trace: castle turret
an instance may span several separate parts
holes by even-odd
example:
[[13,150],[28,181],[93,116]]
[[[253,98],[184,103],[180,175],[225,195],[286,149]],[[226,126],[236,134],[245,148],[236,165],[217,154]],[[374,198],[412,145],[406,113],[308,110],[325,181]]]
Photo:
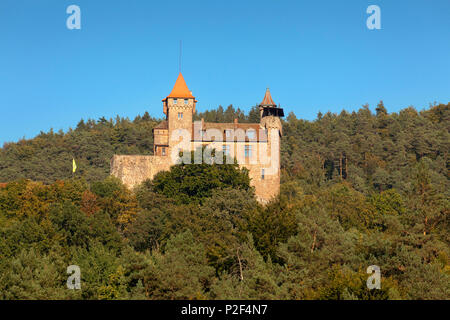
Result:
[[166,116],[167,122],[168,134],[169,144],[168,142],[169,149],[167,154],[170,154],[172,148],[180,142],[180,139],[175,139],[174,136],[177,136],[180,131],[174,132],[176,130],[182,129],[190,135],[192,131],[193,115],[195,112],[196,100],[192,93],[188,88],[182,74],[180,72],[171,93],[163,100],[163,111]]
[[271,96],[269,89],[267,88],[263,100],[259,106],[261,119],[260,122],[260,126],[266,130],[267,136],[267,145],[266,154],[260,154],[261,157],[266,157],[268,161],[262,158],[259,160],[264,164],[261,168],[261,177],[256,187],[257,194],[260,194],[260,201],[264,202],[268,199],[272,198],[279,194],[280,188],[280,147],[282,130],[282,126],[280,118],[284,116],[284,112],[282,108],[278,107],[274,102]]
[[278,130],[280,137],[282,133],[282,127],[280,117],[284,117],[284,112],[282,108],[278,107],[274,102],[271,96],[269,88],[267,88],[263,100],[259,105],[261,120],[260,122],[262,127],[266,128],[267,130],[274,129]]

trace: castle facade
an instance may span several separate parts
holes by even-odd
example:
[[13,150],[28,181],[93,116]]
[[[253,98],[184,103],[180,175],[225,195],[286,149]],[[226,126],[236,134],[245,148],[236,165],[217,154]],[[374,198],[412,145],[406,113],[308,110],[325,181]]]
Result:
[[284,116],[283,110],[274,103],[268,88],[263,99],[259,106],[261,119],[259,123],[238,123],[236,118],[233,123],[211,123],[202,121],[193,121],[197,101],[188,88],[181,72],[170,94],[163,101],[163,109],[166,119],[153,129],[154,145],[152,156],[134,155],[114,155],[111,161],[111,174],[119,178],[127,187],[134,187],[147,179],[151,179],[160,171],[169,170],[171,166],[181,162],[187,163],[191,161],[191,151],[194,151],[194,163],[209,162],[221,163],[228,160],[230,164],[236,159],[240,167],[248,168],[251,184],[255,189],[255,195],[260,203],[266,203],[279,194],[280,186],[280,144],[282,132],[280,117]]

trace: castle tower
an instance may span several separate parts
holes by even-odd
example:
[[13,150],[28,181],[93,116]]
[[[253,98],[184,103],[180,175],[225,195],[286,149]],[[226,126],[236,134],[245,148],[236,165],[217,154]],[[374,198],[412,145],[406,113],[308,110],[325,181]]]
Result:
[[263,169],[266,177],[260,181],[264,191],[269,198],[279,194],[280,180],[280,152],[282,129],[280,117],[284,117],[284,113],[283,109],[277,106],[272,99],[269,88],[267,88],[263,100],[259,106],[261,119],[260,122],[261,127],[265,129],[267,133],[267,155],[270,160],[270,164]]
[[272,98],[270,92],[269,88],[267,88],[263,100],[259,106],[260,113],[261,119],[261,125],[267,128],[267,124],[274,122],[272,125],[276,123],[280,124],[276,126],[279,130],[281,136],[281,124],[280,117],[284,117],[284,112],[282,108],[277,107]]
[[[178,145],[181,140],[182,139],[174,137],[179,135],[177,130],[181,129],[191,135],[192,131],[193,115],[195,112],[196,100],[192,93],[188,88],[182,74],[180,72],[171,93],[163,100],[163,111],[166,116],[166,122],[168,138],[168,149],[165,155],[170,155],[174,146]],[[186,146],[190,145],[190,136],[189,138],[189,142]]]
[[272,133],[272,135],[278,135],[280,138],[282,134],[282,126],[281,122],[280,117],[284,117],[284,112],[282,108],[278,107],[274,102],[271,96],[269,88],[267,88],[263,100],[259,106],[261,119],[260,122],[261,126],[267,130],[268,134],[268,139]]

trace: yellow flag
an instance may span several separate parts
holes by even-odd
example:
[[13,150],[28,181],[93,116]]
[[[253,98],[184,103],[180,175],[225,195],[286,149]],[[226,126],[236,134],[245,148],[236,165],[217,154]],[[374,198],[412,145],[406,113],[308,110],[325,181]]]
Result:
[[74,174],[77,168],[77,166],[75,161],[73,158],[73,172]]

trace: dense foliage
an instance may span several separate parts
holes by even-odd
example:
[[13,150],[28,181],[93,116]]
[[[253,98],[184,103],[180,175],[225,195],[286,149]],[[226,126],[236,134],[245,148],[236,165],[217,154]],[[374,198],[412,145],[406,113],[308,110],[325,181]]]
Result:
[[[349,299],[450,299],[450,235],[449,194],[450,104],[434,106],[420,112],[411,107],[390,115],[380,102],[374,115],[366,105],[357,112],[319,115],[315,121],[300,120],[291,113],[283,123],[281,195],[265,207],[256,203],[246,172],[233,165],[179,165],[130,191],[116,179],[108,176],[110,158],[114,153],[133,154],[149,154],[152,149],[151,129],[159,122],[146,114],[131,121],[123,119],[80,122],[74,131],[41,133],[34,139],[5,144],[0,153],[0,205],[0,299]],[[249,116],[229,106],[225,111],[221,108],[196,115],[208,121],[258,121],[257,109],[253,108]],[[81,267],[82,290],[68,290],[66,269],[70,264]],[[371,265],[380,265],[382,275],[381,290],[368,290],[366,268]],[[79,170],[72,179],[71,158],[76,158]]]

